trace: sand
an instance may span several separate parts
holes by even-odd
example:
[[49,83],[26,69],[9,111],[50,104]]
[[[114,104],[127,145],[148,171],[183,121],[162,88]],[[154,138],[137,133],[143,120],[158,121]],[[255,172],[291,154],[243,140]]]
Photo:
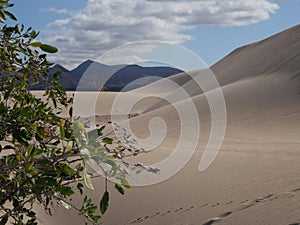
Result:
[[[202,173],[198,172],[198,166],[207,142],[211,126],[209,108],[205,96],[201,90],[194,90],[195,85],[186,74],[175,75],[172,79],[191,93],[192,99],[198,111],[201,124],[201,132],[196,150],[191,159],[176,175],[165,181],[157,184],[143,187],[134,187],[122,196],[110,187],[111,199],[109,210],[101,220],[101,224],[110,225],[132,224],[147,225],[202,225],[219,224],[242,225],[283,225],[300,224],[300,104],[299,93],[300,81],[299,77],[300,67],[300,25],[265,40],[238,49],[213,66],[212,69],[221,85],[225,99],[228,119],[225,137],[219,153],[210,167]],[[129,120],[133,130],[138,137],[145,137],[149,136],[148,122],[155,117],[163,118],[168,127],[167,136],[160,146],[153,152],[131,159],[148,165],[163,159],[172,152],[180,136],[180,123],[174,107],[162,101],[157,96],[143,101],[136,105],[132,112],[140,114]],[[144,97],[160,93],[162,98],[173,94],[177,87],[165,85],[163,80],[137,90],[122,94],[124,98]],[[61,207],[56,209],[53,217],[42,215],[42,224],[52,225],[57,224],[83,224],[82,219],[71,210],[66,210]],[[113,93],[101,94],[101,104],[97,104],[96,113],[106,115],[111,112],[111,105],[117,94]],[[95,191],[90,193],[97,202],[103,192],[103,179],[94,180]],[[175,105],[185,107],[188,101],[180,100]],[[74,204],[80,199],[73,198]],[[189,116],[184,121],[189,122]]]

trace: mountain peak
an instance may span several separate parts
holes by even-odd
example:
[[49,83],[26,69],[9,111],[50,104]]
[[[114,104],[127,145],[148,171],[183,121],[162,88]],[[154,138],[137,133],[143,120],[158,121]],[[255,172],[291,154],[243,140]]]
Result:
[[64,67],[63,66],[59,64],[56,64],[50,68],[52,71],[60,71],[64,73],[66,73],[70,71]]
[[95,62],[96,61],[90,60],[92,59],[88,59],[86,60],[82,63],[80,64],[91,64]]
[[83,74],[94,61],[93,61],[89,59],[85,61],[76,67],[75,69],[71,70],[72,74]]

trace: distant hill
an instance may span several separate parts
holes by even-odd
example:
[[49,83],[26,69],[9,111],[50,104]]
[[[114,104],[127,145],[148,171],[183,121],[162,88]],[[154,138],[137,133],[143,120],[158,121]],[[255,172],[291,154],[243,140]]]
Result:
[[[116,65],[112,66],[99,63],[95,62],[91,60],[87,60],[72,70],[69,70],[58,64],[57,64],[50,68],[50,78],[58,71],[62,71],[59,81],[62,85],[65,88],[69,91],[75,91],[77,88],[80,81],[80,91],[99,91],[100,84],[104,83],[103,86],[105,90],[110,91],[121,91],[126,86],[125,90],[131,90],[148,84],[159,79],[171,76],[172,75],[183,72],[182,70],[177,69],[169,67],[144,67],[137,65]],[[41,90],[45,89],[45,82],[40,80],[40,84],[34,86],[33,90]],[[81,79],[84,74],[84,79]]]

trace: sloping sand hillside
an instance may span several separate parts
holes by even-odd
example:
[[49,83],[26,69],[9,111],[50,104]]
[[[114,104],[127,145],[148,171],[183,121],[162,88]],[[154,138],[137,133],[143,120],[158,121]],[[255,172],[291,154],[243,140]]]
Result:
[[[111,189],[112,197],[109,210],[102,220],[100,224],[111,225],[131,224],[152,225],[202,225],[219,224],[242,225],[283,225],[300,224],[300,62],[300,24],[290,29],[259,42],[242,47],[234,51],[211,68],[221,85],[225,99],[228,119],[225,138],[218,156],[211,166],[203,172],[198,172],[198,166],[209,137],[211,125],[210,120],[210,113],[206,97],[195,85],[188,75],[184,74],[175,75],[172,79],[190,93],[198,112],[201,125],[201,131],[198,145],[192,158],[185,167],[173,177],[161,183],[144,187],[135,187],[128,191],[125,196],[121,196]],[[132,159],[145,164],[150,164],[163,159],[169,155],[175,147],[180,137],[180,126],[192,118],[186,117],[181,124],[175,108],[177,104],[184,108],[188,100],[180,100],[172,106],[167,103],[157,99],[151,101],[143,102],[136,106],[141,114],[129,120],[133,130],[138,137],[147,137],[149,133],[148,124],[152,118],[158,117],[164,120],[168,128],[166,138],[156,150],[150,153]],[[43,224],[83,224],[81,219],[73,212],[58,208],[54,217],[43,216]],[[173,94],[177,87],[164,86],[164,81],[157,81],[161,83],[152,92],[163,92],[164,96]],[[103,190],[102,180],[94,180],[97,190],[90,194],[99,200]],[[128,97],[134,93],[147,96],[151,91],[152,84],[143,88],[127,93]],[[111,110],[107,109],[106,114]]]

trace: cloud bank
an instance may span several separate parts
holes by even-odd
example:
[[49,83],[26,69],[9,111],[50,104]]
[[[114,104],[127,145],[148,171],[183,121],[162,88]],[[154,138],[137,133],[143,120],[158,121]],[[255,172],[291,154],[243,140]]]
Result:
[[231,0],[227,1],[221,0],[199,0],[195,1],[185,0],[88,0],[86,7],[80,11],[72,13],[68,18],[54,21],[48,25],[52,31],[45,41],[49,42],[60,48],[60,52],[54,57],[55,62],[71,67],[86,59],[96,59],[106,51],[125,43],[144,40],[159,40],[179,44],[194,38],[188,34],[188,30],[194,29],[198,26],[203,25],[228,26],[241,26],[256,23],[268,19],[270,15],[278,10],[279,6],[269,0]]

